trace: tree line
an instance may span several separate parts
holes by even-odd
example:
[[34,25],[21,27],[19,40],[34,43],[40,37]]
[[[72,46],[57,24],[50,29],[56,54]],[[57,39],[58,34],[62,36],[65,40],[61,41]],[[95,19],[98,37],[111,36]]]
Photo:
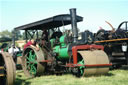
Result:
[[[5,30],[1,32],[0,33],[0,38],[11,38],[15,37],[15,40],[25,40],[26,39],[25,34],[25,32],[21,32],[20,30],[13,30],[11,31]],[[38,33],[40,37],[42,33],[42,32],[40,30]],[[32,34],[33,32],[33,30],[29,30],[29,33]],[[29,40],[31,36],[30,35],[26,36],[28,37]],[[34,39],[36,36],[37,35],[34,35]]]
[[19,30],[15,31],[14,30],[10,31],[6,30],[4,30],[0,32],[0,38],[5,38],[3,37],[11,38],[15,36],[16,41],[17,40],[21,40],[25,39],[24,34],[26,33],[21,33]]

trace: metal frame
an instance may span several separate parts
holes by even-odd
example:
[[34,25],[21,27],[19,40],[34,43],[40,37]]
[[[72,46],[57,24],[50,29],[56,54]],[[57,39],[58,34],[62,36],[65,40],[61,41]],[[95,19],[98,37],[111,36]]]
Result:
[[125,25],[125,30],[128,31],[128,26],[127,28],[128,24],[128,21],[125,21],[121,23],[118,27],[118,29],[121,29],[121,27],[124,23]]
[[94,42],[97,43],[101,43],[112,42],[121,41],[125,41],[125,43],[128,39],[128,38],[122,38],[120,39],[116,39],[108,40],[96,41]]
[[30,36],[30,41],[34,36],[35,35],[36,35],[36,39],[38,39],[38,34],[39,36],[38,31],[39,30],[34,30],[32,31],[31,29],[32,33],[31,35],[30,30],[25,30],[25,33],[26,43],[29,38],[27,37]]
[[[66,64],[66,67],[77,67],[84,66],[80,64],[77,64],[77,50],[94,50],[95,49],[100,50],[104,50],[104,47],[101,45],[81,45],[77,46],[73,46],[72,48],[73,62],[74,63],[70,63]],[[86,67],[103,67],[110,66],[113,64],[96,64],[92,65],[84,65]]]
[[92,49],[104,50],[104,47],[100,45],[81,45],[77,46],[73,46],[72,49],[73,60],[73,64],[77,64],[77,50],[94,50]]
[[67,63],[65,67],[75,67],[86,66],[84,67],[88,68],[101,67],[107,67],[112,66],[111,62],[110,64],[98,64],[86,65],[76,64],[68,63],[68,65]]

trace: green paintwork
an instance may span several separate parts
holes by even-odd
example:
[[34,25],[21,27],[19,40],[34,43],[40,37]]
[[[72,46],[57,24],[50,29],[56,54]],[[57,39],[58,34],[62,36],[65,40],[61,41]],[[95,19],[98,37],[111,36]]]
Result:
[[60,46],[58,45],[53,48],[53,52],[58,53],[59,53]]
[[55,46],[57,47],[53,48],[53,51],[57,53],[58,55],[56,58],[60,60],[67,59],[71,58],[70,57],[68,53],[68,46],[67,46],[63,48],[60,46]]
[[29,72],[31,75],[36,75],[37,70],[36,69],[37,63],[36,58],[36,54],[31,52],[33,52],[33,51],[32,49],[26,57],[27,57],[27,68],[26,68]]
[[65,59],[69,59],[70,55],[69,57],[68,50],[68,45],[67,47],[61,48],[60,47],[59,58]]
[[[82,74],[83,76],[85,66],[81,66],[79,68],[81,76]],[[80,60],[82,61],[78,61],[78,64],[84,65],[84,60]]]
[[60,60],[63,60],[71,58],[70,57],[68,53],[68,51],[69,43],[68,45],[64,42],[66,35],[67,34],[63,35],[59,38],[59,43],[61,44],[54,46],[52,45],[55,43],[55,39],[51,39],[50,42],[51,40],[51,46],[53,49],[53,53],[54,51],[57,55],[56,58]]
[[59,40],[61,44],[61,47],[66,47],[65,39],[66,35],[66,34],[62,36],[61,36]]
[[64,43],[64,40],[66,36],[66,34],[64,35],[62,35],[59,40],[61,44]]
[[55,39],[52,39],[50,40],[51,44],[51,47],[52,49],[55,42]]
[[7,46],[8,47],[4,48],[4,52],[8,52],[9,47]]
[[17,56],[18,58],[18,56],[22,56],[22,53],[18,53]]

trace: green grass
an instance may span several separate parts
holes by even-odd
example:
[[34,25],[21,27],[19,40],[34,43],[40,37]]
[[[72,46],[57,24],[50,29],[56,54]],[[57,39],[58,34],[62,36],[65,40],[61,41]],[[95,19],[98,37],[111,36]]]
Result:
[[87,77],[77,78],[73,76],[70,74],[65,74],[61,76],[51,75],[47,75],[43,76],[30,79],[24,76],[23,71],[17,71],[16,82],[15,80],[15,85],[128,85],[128,66],[126,67],[124,67],[120,69],[116,70],[109,71],[109,73],[105,75],[97,76],[93,76]]

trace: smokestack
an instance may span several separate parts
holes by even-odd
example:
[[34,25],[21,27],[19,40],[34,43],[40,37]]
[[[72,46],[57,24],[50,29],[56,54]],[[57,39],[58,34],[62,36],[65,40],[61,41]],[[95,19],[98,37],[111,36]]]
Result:
[[76,10],[77,9],[73,8],[71,9],[70,10],[71,22],[72,29],[73,37],[73,42],[76,43],[77,42],[78,34],[77,23],[76,14]]

